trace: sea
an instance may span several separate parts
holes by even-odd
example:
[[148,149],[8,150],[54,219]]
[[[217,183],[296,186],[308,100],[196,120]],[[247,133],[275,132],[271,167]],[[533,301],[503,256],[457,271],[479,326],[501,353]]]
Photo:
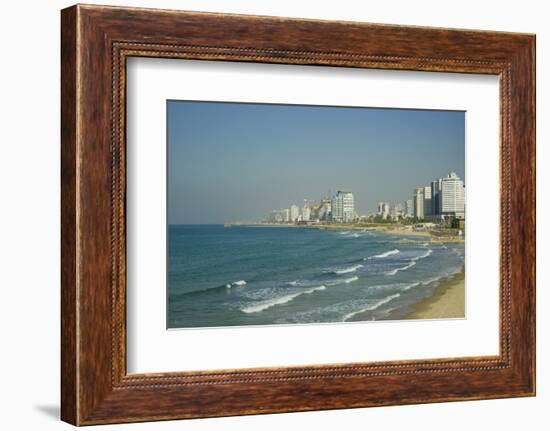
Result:
[[167,328],[194,328],[257,325],[274,325],[352,322],[356,321],[399,320],[414,310],[410,306],[431,295],[438,284],[464,269],[464,243],[431,243],[420,237],[394,235],[372,230],[345,230],[292,227],[201,225],[170,225],[168,229]]

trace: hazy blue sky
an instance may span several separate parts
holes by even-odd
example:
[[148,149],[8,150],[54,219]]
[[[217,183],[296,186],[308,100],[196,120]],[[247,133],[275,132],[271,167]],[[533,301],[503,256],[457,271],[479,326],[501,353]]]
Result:
[[228,221],[251,221],[266,218],[271,210],[296,204],[302,207],[304,199],[316,200],[339,189],[352,191],[355,196],[356,211],[360,214],[374,213],[378,201],[401,202],[412,198],[413,189],[454,171],[463,179],[465,161],[464,112],[390,109],[332,107],[204,102],[167,101],[168,159],[168,223],[173,224],[198,223],[222,223]]

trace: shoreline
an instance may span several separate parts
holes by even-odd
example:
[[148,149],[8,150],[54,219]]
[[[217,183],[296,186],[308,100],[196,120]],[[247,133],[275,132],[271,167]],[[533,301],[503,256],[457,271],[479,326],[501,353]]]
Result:
[[[258,228],[300,228],[325,230],[358,231],[373,231],[389,235],[400,236],[416,237],[424,242],[427,240],[434,244],[455,243],[465,243],[464,237],[450,236],[437,236],[428,231],[417,231],[412,229],[412,225],[385,225],[381,224],[365,225],[344,225],[340,224],[306,225],[266,223],[259,223],[257,224],[244,224],[240,225],[236,224],[231,226],[238,226]],[[412,239],[409,241],[416,241]]]
[[465,271],[463,266],[461,271],[445,280],[440,285],[436,287],[432,295],[419,301],[418,303],[411,305],[413,311],[401,318],[404,319],[422,319],[465,318]]

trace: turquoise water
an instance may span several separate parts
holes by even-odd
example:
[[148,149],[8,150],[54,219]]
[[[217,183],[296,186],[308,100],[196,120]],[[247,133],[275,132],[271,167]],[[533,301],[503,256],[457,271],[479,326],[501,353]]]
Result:
[[347,322],[357,320],[378,320],[403,317],[419,299],[428,296],[441,281],[461,270],[464,264],[464,244],[431,244],[418,239],[365,230],[336,231],[307,228],[237,226],[226,228],[220,225],[170,225],[168,233],[168,328],[177,328],[333,322]]

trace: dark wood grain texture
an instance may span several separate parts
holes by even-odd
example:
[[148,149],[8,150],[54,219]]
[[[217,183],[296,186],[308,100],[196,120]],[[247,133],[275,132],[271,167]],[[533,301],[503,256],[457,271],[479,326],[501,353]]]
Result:
[[[535,380],[535,39],[534,35],[244,16],[78,5],[62,11],[62,95],[62,297],[62,419],[76,425],[373,406],[535,395]],[[256,369],[127,375],[125,342],[126,270],[125,248],[126,58],[136,56],[368,68],[495,74],[500,77],[501,135],[501,210],[500,351],[499,356],[434,359],[430,360]]]

